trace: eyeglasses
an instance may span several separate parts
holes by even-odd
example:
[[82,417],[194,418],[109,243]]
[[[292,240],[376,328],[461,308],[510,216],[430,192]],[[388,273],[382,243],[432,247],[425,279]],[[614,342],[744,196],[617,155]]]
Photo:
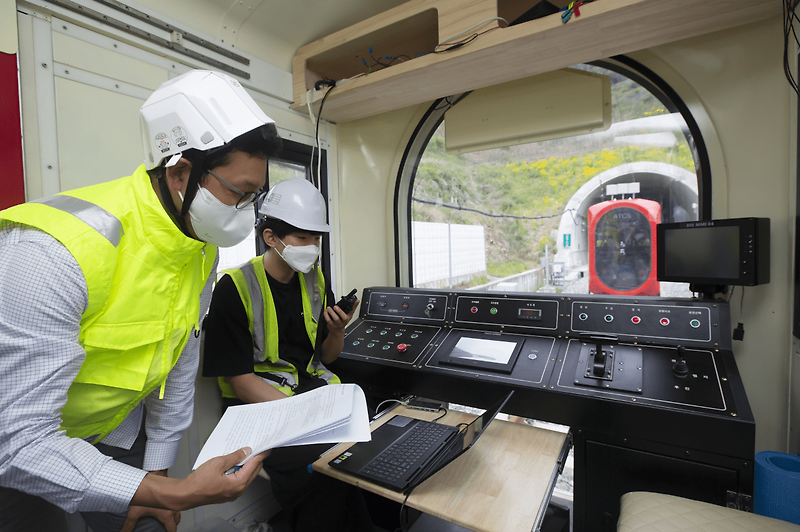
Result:
[[241,196],[234,208],[241,210],[253,205],[259,197],[259,192],[251,192],[247,193],[243,192],[210,170],[206,170],[208,174],[213,176],[221,182],[228,188]]

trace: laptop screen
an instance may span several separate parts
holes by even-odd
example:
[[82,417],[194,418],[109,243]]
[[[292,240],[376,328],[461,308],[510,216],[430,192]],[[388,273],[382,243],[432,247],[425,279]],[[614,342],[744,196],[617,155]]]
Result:
[[403,493],[409,493],[418,485],[465,452],[475,443],[491,422],[499,413],[513,394],[513,389],[506,397],[495,405],[488,409],[474,420],[463,430],[460,433],[463,437],[452,440],[440,455],[429,463],[409,484]]
[[462,452],[471,447],[493,419],[500,413],[502,409],[513,394],[513,389],[504,399],[485,411],[482,415],[478,417],[469,424],[464,432],[463,444],[463,448]]

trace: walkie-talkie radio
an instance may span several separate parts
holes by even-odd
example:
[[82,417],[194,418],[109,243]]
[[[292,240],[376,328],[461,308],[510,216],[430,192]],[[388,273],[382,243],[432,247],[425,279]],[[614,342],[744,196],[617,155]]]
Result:
[[358,289],[354,289],[347,295],[342,297],[336,304],[336,305],[347,314],[352,310],[353,306],[358,299],[356,295]]

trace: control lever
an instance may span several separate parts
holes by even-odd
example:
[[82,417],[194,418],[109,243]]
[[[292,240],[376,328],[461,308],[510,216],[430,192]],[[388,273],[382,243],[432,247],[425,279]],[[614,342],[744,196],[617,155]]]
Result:
[[[595,335],[581,335],[580,339],[584,342],[594,344],[593,356],[593,360],[590,367],[587,366],[586,377],[592,377],[606,379],[613,377],[609,373],[609,367],[613,361],[613,350],[610,348],[618,342],[618,337],[614,335],[593,334]],[[608,344],[609,349],[603,350],[603,343]]]
[[685,348],[679,344],[677,347],[678,355],[676,360],[672,367],[672,370],[675,377],[679,378],[683,378],[687,377],[689,373],[689,369],[684,357]]
[[592,371],[593,375],[597,377],[601,377],[605,376],[606,372],[606,353],[602,347],[602,343],[599,342],[595,344],[595,352],[593,362],[593,367]]

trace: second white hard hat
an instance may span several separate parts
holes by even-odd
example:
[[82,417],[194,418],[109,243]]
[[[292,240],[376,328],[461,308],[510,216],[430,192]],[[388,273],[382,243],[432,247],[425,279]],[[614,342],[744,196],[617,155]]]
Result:
[[146,169],[151,169],[159,165],[164,158],[171,157],[190,149],[205,151],[221,146],[240,136],[265,124],[274,123],[260,108],[237,80],[225,74],[204,70],[193,70],[161,84],[146,101],[140,111],[140,121]]
[[259,210],[260,215],[279,219],[297,228],[312,232],[330,232],[330,227],[326,222],[326,206],[324,198],[314,185],[305,179],[294,177],[278,183],[270,189]]

